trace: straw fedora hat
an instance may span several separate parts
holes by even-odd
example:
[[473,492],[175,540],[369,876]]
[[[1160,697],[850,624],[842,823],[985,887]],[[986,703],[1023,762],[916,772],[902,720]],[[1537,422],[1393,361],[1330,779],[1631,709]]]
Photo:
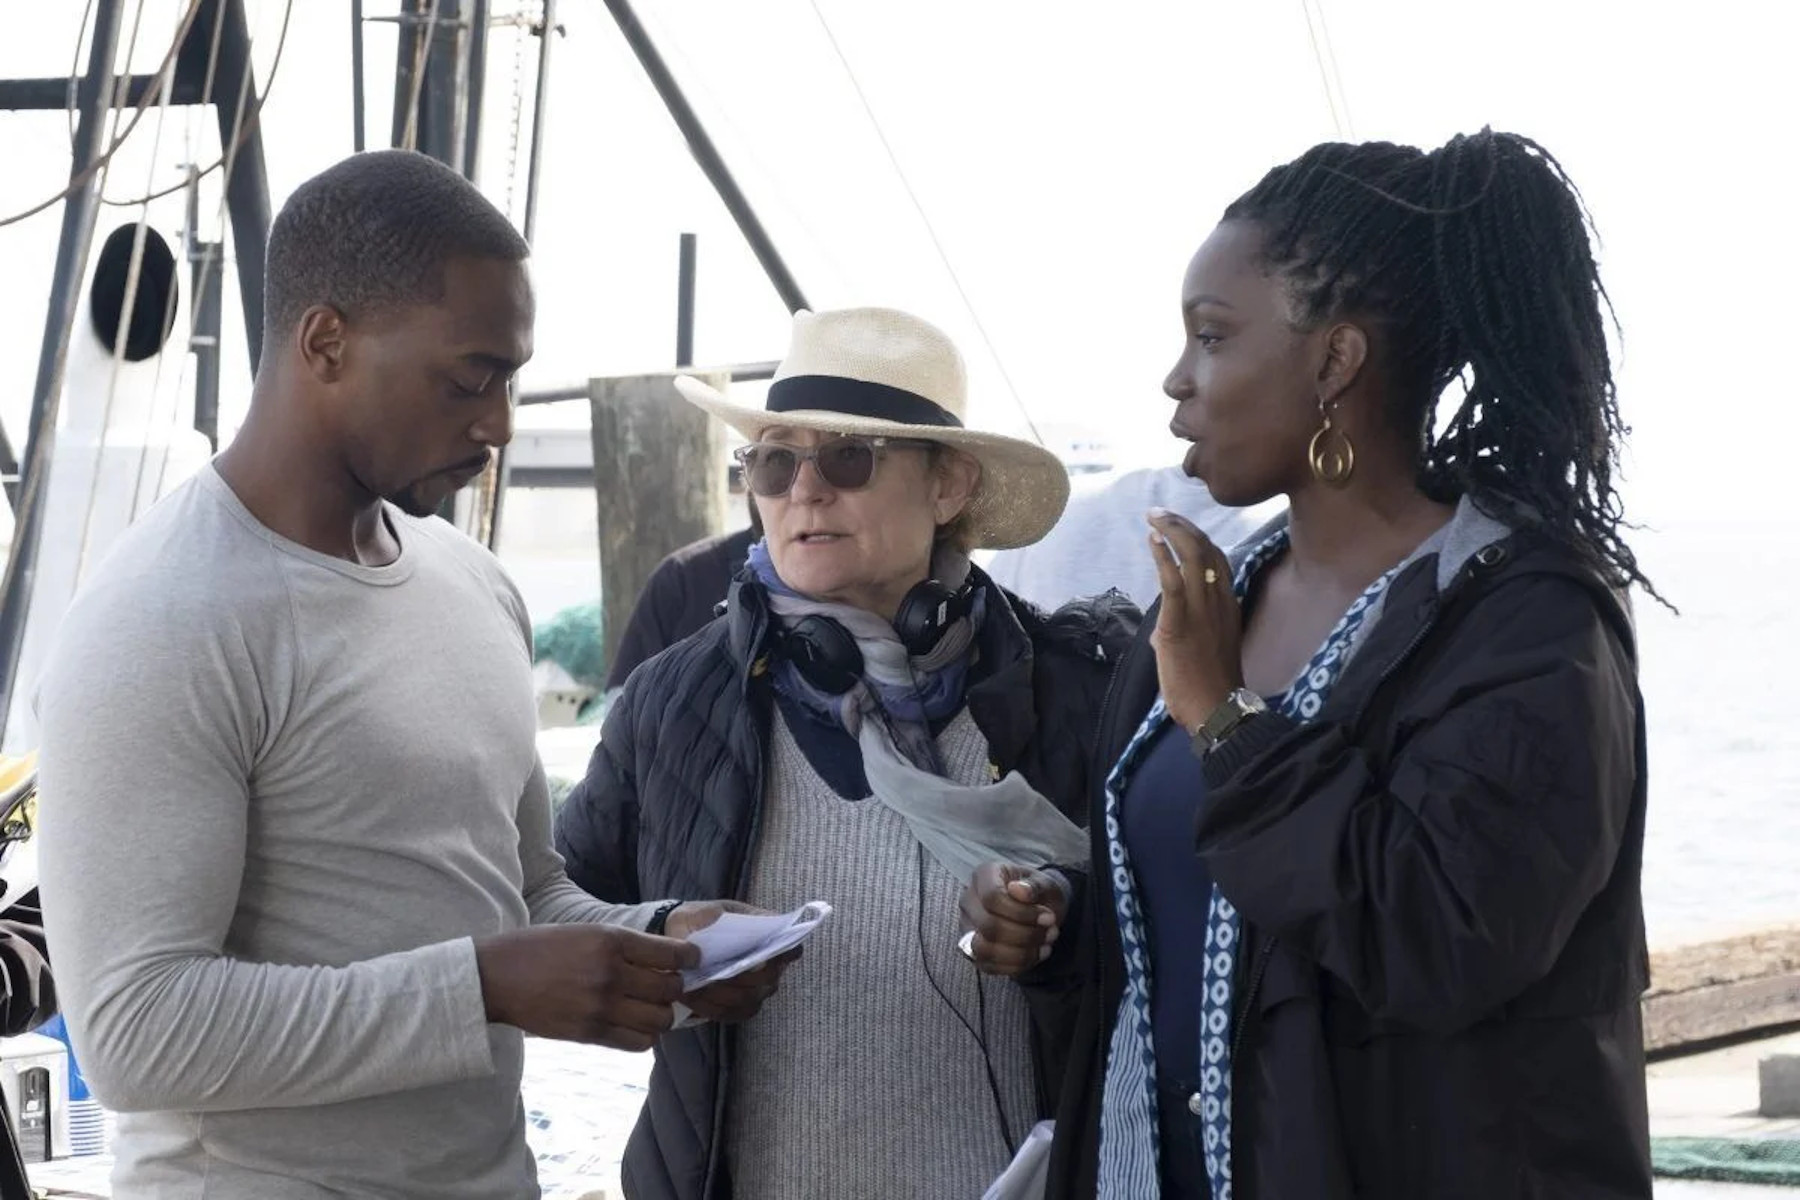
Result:
[[936,327],[907,313],[881,307],[795,313],[789,351],[777,369],[763,409],[736,404],[699,379],[678,375],[674,384],[682,396],[753,442],[772,427],[929,440],[956,448],[980,462],[983,476],[968,511],[970,536],[976,548],[1008,549],[1040,540],[1060,517],[1071,489],[1066,467],[1045,448],[1022,440],[964,428],[968,385],[963,360],[950,339]]

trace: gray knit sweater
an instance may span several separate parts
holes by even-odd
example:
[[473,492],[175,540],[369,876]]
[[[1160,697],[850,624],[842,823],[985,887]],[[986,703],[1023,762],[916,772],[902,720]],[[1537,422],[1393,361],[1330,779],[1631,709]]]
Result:
[[[1014,1136],[1023,1136],[1033,1122],[1034,1090],[1025,1005],[1014,984],[980,977],[957,951],[959,883],[933,861],[924,858],[921,922],[921,852],[902,819],[875,799],[844,801],[813,771],[778,712],[773,724],[762,831],[752,859],[747,900],[780,912],[823,898],[836,910],[768,1005],[741,1029],[729,1096],[727,1150],[737,1200],[975,1200],[1009,1161],[979,1045],[970,1028],[982,1030]],[[938,738],[950,778],[974,785],[990,779],[985,739],[965,710]]]

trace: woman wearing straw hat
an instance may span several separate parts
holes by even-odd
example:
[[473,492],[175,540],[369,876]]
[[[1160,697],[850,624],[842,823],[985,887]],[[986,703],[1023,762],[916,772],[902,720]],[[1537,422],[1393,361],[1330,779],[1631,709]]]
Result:
[[963,427],[966,381],[960,355],[941,331],[892,309],[796,314],[791,347],[761,409],[737,405],[692,378],[676,381],[683,395],[749,440],[738,455],[765,528],[718,621],[639,668],[612,707],[588,773],[561,810],[557,840],[573,878],[598,896],[730,897],[779,912],[821,899],[835,908],[783,989],[752,1022],[726,1031],[711,1023],[674,1032],[659,1044],[648,1101],[624,1157],[624,1190],[635,1199],[978,1196],[1002,1170],[1055,1091],[1061,1071],[1057,1048],[1035,1035],[1024,992],[1009,981],[983,980],[957,948],[959,895],[977,864],[992,860],[1049,866],[1085,861],[1084,798],[1093,781],[1088,749],[1114,661],[1134,634],[1138,614],[1121,595],[1079,602],[1049,617],[993,585],[968,559],[971,549],[1032,543],[1056,522],[1069,492],[1065,468],[1040,446]]

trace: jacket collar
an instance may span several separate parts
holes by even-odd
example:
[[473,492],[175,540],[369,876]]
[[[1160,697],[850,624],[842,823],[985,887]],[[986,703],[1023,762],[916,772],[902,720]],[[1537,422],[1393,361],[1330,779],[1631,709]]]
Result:
[[724,616],[727,623],[727,648],[731,659],[737,668],[741,694],[747,694],[753,678],[766,672],[765,658],[769,650],[773,626],[766,590],[746,571],[742,571],[731,584],[724,606]]
[[966,700],[971,714],[989,743],[989,761],[1004,774],[1019,760],[1036,731],[1037,711],[1033,687],[1035,654],[1033,641],[1012,598],[977,567],[970,567],[987,596],[986,616],[976,642],[976,660]]
[[[1435,555],[1436,590],[1441,593],[1447,589],[1470,560],[1487,547],[1505,540],[1513,531],[1512,527],[1490,514],[1469,495],[1459,500],[1450,521],[1421,544],[1400,564],[1403,571],[1419,560]],[[1291,512],[1285,508],[1229,552],[1228,559],[1234,571],[1265,539],[1289,526]]]
[[[1433,619],[1447,597],[1476,573],[1492,575],[1511,570],[1559,573],[1588,588],[1629,645],[1634,644],[1628,600],[1570,553],[1531,530],[1523,518],[1518,529],[1499,519],[1472,497],[1462,496],[1450,521],[1404,559],[1393,586],[1381,596],[1361,628],[1354,650],[1360,650],[1384,623],[1406,636]],[[1149,606],[1118,684],[1122,709],[1140,717],[1156,693],[1157,677],[1149,642],[1160,608],[1160,597]],[[1289,525],[1289,512],[1284,509],[1227,553],[1233,571],[1268,537]],[[1112,730],[1109,741],[1117,741],[1118,730]]]

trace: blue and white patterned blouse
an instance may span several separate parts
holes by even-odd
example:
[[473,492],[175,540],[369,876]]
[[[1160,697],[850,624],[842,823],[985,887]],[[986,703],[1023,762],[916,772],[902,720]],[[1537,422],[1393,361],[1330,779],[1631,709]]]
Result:
[[[1107,779],[1104,816],[1108,861],[1125,965],[1126,984],[1110,1042],[1103,1088],[1098,1178],[1099,1197],[1135,1200],[1160,1194],[1156,1052],[1151,1019],[1152,967],[1143,905],[1122,832],[1121,799],[1145,748],[1170,718],[1160,695]],[[1231,1200],[1231,1028],[1241,925],[1236,909],[1214,884],[1207,917],[1197,1073],[1204,1162],[1214,1200]],[[1302,725],[1316,717],[1339,675],[1366,617],[1398,572],[1398,566],[1377,579],[1354,601],[1290,688],[1274,705],[1283,716]],[[1241,603],[1257,573],[1287,549],[1288,533],[1283,527],[1258,544],[1240,563],[1232,582]]]

